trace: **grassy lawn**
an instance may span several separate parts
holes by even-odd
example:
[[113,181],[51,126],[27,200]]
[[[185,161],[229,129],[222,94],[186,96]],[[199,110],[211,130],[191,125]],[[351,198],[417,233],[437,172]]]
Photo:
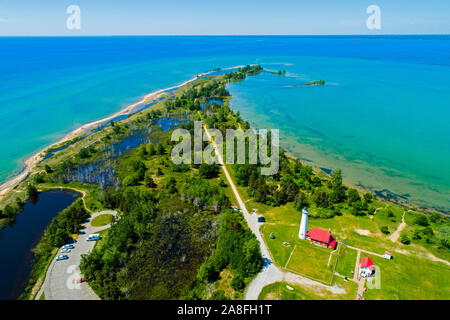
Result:
[[[346,291],[343,293],[334,293],[322,288],[296,285],[284,282],[278,282],[264,287],[259,296],[258,300],[354,300],[356,295],[357,287],[356,283],[338,278],[336,281],[336,286]],[[294,290],[287,289],[287,286],[288,286]]]
[[[381,289],[368,289],[364,295],[368,300],[383,299],[449,299],[450,295],[450,268],[442,263],[434,262],[424,259],[417,259],[417,257],[406,255],[396,254],[393,260],[388,260],[374,256],[369,256],[380,270],[379,274]],[[366,254],[361,256],[368,256]]]
[[109,229],[108,229],[98,232],[98,233],[100,236],[100,240],[96,241],[95,246],[94,244],[94,249],[100,249],[103,244],[105,243],[107,235],[109,231]]
[[114,217],[114,215],[110,214],[103,214],[94,218],[91,222],[91,226],[95,227],[99,227],[104,226],[109,224],[113,221]]
[[347,247],[340,246],[339,251],[340,249],[340,255],[338,263],[336,269],[337,272],[342,275],[351,278],[353,278],[353,274],[356,261],[357,253],[357,251],[349,248]]
[[[285,266],[297,241],[298,228],[294,226],[290,226],[278,224],[265,224],[260,230],[263,235],[266,242],[268,246],[273,258],[278,266],[283,267]],[[274,239],[269,238],[271,233],[273,233],[275,237]],[[291,244],[289,246],[285,246],[283,242],[288,242]]]
[[311,278],[327,283],[331,282],[334,265],[327,266],[332,250],[324,248],[312,244],[308,241],[299,241],[296,246],[288,263],[285,269],[291,270]]
[[[290,284],[283,282],[278,282],[264,287],[260,294],[258,298],[260,300],[316,300],[317,298],[307,293],[298,286],[294,286]],[[294,290],[287,289],[287,286],[288,286]]]
[[[316,227],[330,231],[338,240],[352,246],[382,254],[387,250],[393,252],[394,259],[388,260],[377,257],[371,257],[375,264],[381,268],[381,289],[368,289],[364,296],[369,300],[382,299],[450,299],[450,267],[441,263],[432,261],[425,256],[429,250],[438,257],[446,258],[446,251],[440,252],[434,248],[429,248],[424,245],[404,245],[398,242],[393,242],[388,238],[399,226],[404,211],[402,207],[377,200],[372,204],[379,209],[374,216],[354,216],[342,209],[342,216],[336,216],[330,219],[312,218],[319,211],[313,206],[309,207],[311,213],[307,228]],[[285,268],[294,246],[297,246],[287,268],[312,278],[330,282],[332,270],[327,265],[330,251],[324,253],[322,248],[311,245],[298,239],[297,235],[300,222],[300,213],[295,210],[292,203],[278,207],[273,207],[251,201],[245,187],[237,186],[241,196],[244,200],[249,211],[254,208],[267,219],[261,231],[276,265]],[[321,297],[304,288],[300,288],[290,285],[295,290],[288,290],[285,283],[278,283],[265,288],[259,298],[264,299],[320,299]],[[352,278],[357,254],[355,250],[343,248],[335,270],[341,275]],[[332,280],[345,286],[355,286],[346,298],[354,300],[357,289],[356,284],[351,281],[346,282],[341,278],[335,276]],[[404,217],[408,226],[405,231],[411,231],[415,213],[407,212]],[[382,234],[380,230],[381,226],[388,226],[390,234]],[[235,176],[231,166],[228,166],[231,175]],[[334,265],[337,255],[332,258],[331,265]],[[285,246],[282,242],[289,242],[291,246]],[[275,239],[268,237],[273,232]],[[344,299],[336,295],[334,299]],[[363,253],[362,257],[368,255]]]

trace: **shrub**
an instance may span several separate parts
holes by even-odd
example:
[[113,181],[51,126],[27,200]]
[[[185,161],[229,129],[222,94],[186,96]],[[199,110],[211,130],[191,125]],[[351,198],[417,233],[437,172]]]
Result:
[[403,244],[408,245],[410,244],[410,240],[407,234],[406,233],[402,233],[400,237],[400,242]]
[[415,240],[420,240],[422,237],[422,235],[419,229],[417,228],[413,230],[412,235],[412,239]]
[[245,284],[244,280],[241,275],[234,276],[231,282],[231,286],[234,290],[239,291],[245,288]]
[[429,222],[427,216],[423,214],[416,214],[414,221],[414,224],[421,226],[428,226],[429,224]]
[[138,175],[134,173],[134,174],[129,175],[124,178],[122,183],[123,183],[124,186],[134,186],[138,185],[139,181],[139,179]]
[[213,295],[208,299],[211,300],[232,300],[229,297],[225,296],[225,294],[224,290],[218,290],[213,293]]
[[201,177],[205,179],[209,179],[217,177],[220,171],[220,169],[219,165],[215,164],[201,164],[199,169],[199,173]]
[[390,232],[388,227],[386,226],[382,226],[380,229],[383,234],[389,234]]

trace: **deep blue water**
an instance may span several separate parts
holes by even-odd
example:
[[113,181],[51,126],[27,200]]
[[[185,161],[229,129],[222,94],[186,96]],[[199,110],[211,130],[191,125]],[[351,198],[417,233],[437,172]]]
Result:
[[0,275],[0,300],[11,299],[17,299],[21,293],[23,293],[28,283],[28,277],[31,270],[33,258],[32,250],[37,244],[45,229],[53,218],[61,211],[70,205],[80,194],[70,191],[63,191],[53,190],[44,193],[40,193],[35,202],[27,201],[22,212],[16,216],[15,222],[0,230]]
[[[85,123],[105,117],[138,100],[146,93],[178,84],[204,71],[244,64],[261,63],[269,70],[286,69],[288,76],[284,78],[266,74],[233,86],[233,108],[237,108],[256,126],[271,126],[280,128],[282,137],[296,154],[326,168],[343,167],[349,181],[379,189],[381,181],[396,194],[407,194],[419,204],[449,208],[450,189],[449,156],[449,98],[450,36],[251,36],[231,37],[169,36],[165,37],[148,37],[0,38],[0,137],[0,182],[21,170],[23,159]],[[304,88],[291,86],[317,79],[326,79],[327,86]],[[274,121],[266,121],[266,114]]]

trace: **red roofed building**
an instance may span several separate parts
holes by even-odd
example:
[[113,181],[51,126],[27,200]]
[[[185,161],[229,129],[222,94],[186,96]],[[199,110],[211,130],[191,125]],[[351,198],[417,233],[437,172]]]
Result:
[[364,277],[368,277],[373,275],[374,268],[373,263],[373,261],[368,257],[364,257],[361,261],[359,274]]
[[332,236],[331,237],[331,232],[317,228],[313,227],[311,231],[306,233],[306,239],[310,240],[312,243],[317,245],[335,250],[336,248],[337,243],[336,239]]

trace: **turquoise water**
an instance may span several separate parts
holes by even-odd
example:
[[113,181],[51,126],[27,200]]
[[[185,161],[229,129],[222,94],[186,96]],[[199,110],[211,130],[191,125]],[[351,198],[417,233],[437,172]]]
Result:
[[[61,138],[67,133],[83,124],[105,117],[140,99],[146,93],[181,83],[199,73],[219,67],[228,67],[242,64],[261,63],[268,69],[287,69],[288,77],[264,74],[230,86],[233,95],[232,106],[237,109],[257,127],[280,128],[284,146],[292,152],[325,168],[343,168],[346,181],[376,190],[387,189],[417,204],[450,210],[449,101],[450,36],[375,37],[350,37],[109,37],[67,38],[0,38],[0,182],[21,171],[26,157]],[[318,78],[327,81],[324,87],[291,87]]]
[[[230,85],[229,89],[233,96],[232,107],[237,110],[256,127],[269,128],[279,128],[282,138],[281,145],[295,155],[312,162],[319,167],[343,170],[346,181],[373,191],[386,189],[418,205],[434,207],[445,210],[450,207],[450,137],[449,133],[450,79],[440,66],[403,64],[365,60],[306,57],[287,57],[283,60],[293,64],[287,68],[287,78],[265,73],[244,82]],[[326,80],[326,86],[291,87],[297,84],[320,79]]]

